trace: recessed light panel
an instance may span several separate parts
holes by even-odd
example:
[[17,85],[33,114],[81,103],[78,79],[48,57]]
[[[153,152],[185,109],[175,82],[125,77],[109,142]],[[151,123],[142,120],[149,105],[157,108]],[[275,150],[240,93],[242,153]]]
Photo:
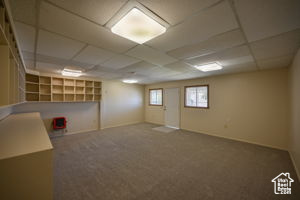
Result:
[[63,76],[78,77],[82,75],[82,71],[78,70],[65,69],[61,72]]
[[194,66],[195,68],[204,72],[219,70],[221,70],[223,67],[217,63],[207,63],[209,64],[202,65],[198,65]]
[[166,28],[147,15],[143,12],[136,8],[133,8],[112,27],[111,30],[114,33],[120,36],[133,41],[137,43],[142,44],[162,34],[166,31]]
[[130,84],[134,83],[137,83],[139,81],[131,79],[130,79],[126,79],[122,81],[125,83],[132,83]]

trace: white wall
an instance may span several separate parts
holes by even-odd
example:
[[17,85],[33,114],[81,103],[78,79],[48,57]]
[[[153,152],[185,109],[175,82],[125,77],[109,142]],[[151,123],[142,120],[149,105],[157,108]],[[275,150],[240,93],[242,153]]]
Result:
[[[268,70],[236,74],[218,76],[189,80],[169,82],[147,85],[145,89],[145,121],[160,124],[164,124],[164,111],[162,106],[149,106],[149,88],[169,88],[176,87],[181,89],[181,101],[180,114],[181,119],[180,128],[197,132],[258,144],[283,149],[287,149],[288,137],[288,72],[287,68],[280,69]],[[203,84],[209,84],[210,109],[188,108],[184,107],[184,86],[200,85]]]
[[298,175],[299,181],[300,179],[300,50],[298,50],[298,52],[294,60],[292,65],[289,70],[290,102],[290,133],[289,150],[295,166]]
[[135,123],[144,122],[144,86],[136,84],[126,84],[119,81],[102,81],[102,90],[101,113],[101,128],[106,128],[118,126]]
[[73,133],[89,131],[98,129],[100,120],[99,119],[99,102],[77,102],[71,103],[57,102],[41,102],[33,103],[27,102],[29,103],[25,103],[18,105],[14,106],[13,111],[14,113],[31,112],[40,112],[45,125],[48,132],[52,132],[52,119],[55,117],[67,117],[67,133]]

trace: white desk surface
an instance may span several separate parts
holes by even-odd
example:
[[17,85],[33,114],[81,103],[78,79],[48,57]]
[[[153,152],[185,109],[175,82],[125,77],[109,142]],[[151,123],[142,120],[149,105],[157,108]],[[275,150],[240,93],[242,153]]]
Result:
[[48,150],[53,149],[52,145],[47,132],[44,126],[44,124],[40,116],[40,113],[34,112],[36,113],[29,113],[13,114],[0,121],[0,160],[28,154],[36,152]]

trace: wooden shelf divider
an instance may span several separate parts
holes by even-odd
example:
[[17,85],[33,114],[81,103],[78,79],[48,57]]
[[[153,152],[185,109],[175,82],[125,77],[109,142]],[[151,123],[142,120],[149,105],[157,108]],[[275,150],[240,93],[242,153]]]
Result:
[[26,93],[26,100],[29,101],[54,102],[74,102],[95,101],[101,101],[101,82],[92,80],[84,80],[68,78],[64,78],[51,76],[40,76],[32,74],[26,74],[26,82],[25,80],[26,85],[25,89]]

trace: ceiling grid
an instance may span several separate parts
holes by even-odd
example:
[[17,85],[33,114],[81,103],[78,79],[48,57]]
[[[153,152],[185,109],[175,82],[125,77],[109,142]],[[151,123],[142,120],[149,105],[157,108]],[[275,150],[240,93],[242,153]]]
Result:
[[35,19],[35,30],[36,28],[35,34],[34,49],[34,69],[36,69],[36,61],[37,47],[38,43],[39,29],[39,16],[41,1],[43,0],[36,0],[35,11],[36,12]]
[[257,61],[250,46],[245,33],[242,26],[237,13],[236,10],[235,6],[234,5],[234,1],[232,0],[227,0],[229,1],[229,5],[230,4],[236,19],[238,24],[239,24],[239,26],[244,37],[247,42],[246,43],[247,47],[248,47],[251,54],[254,60],[256,66],[259,71],[259,68],[257,62]]
[[[19,24],[16,28],[17,36],[27,42],[21,43],[21,49],[29,66],[36,70],[57,73],[66,66],[75,65],[83,70],[89,76],[96,75],[104,79],[121,79],[130,73],[142,84],[173,80],[177,80],[247,71],[251,71],[288,66],[291,62],[296,51],[300,46],[300,14],[296,12],[300,7],[300,1],[292,0],[288,2],[277,0],[271,2],[256,0],[249,1],[239,0],[166,0],[158,2],[157,0],[137,0],[137,2],[166,22],[170,25],[165,33],[141,45],[114,34],[105,25],[126,5],[133,2],[133,0],[110,1],[104,0],[63,0],[31,0],[26,3],[16,0],[10,0],[14,21]],[[204,64],[208,62],[217,62],[223,65],[223,69],[215,72],[204,73],[197,70],[192,66]],[[34,48],[32,53],[29,42],[34,38]],[[284,9],[280,13],[276,12],[278,8]],[[279,20],[269,23],[274,18]],[[252,8],[251,12],[246,9]],[[259,22],[255,19],[260,18]]]

